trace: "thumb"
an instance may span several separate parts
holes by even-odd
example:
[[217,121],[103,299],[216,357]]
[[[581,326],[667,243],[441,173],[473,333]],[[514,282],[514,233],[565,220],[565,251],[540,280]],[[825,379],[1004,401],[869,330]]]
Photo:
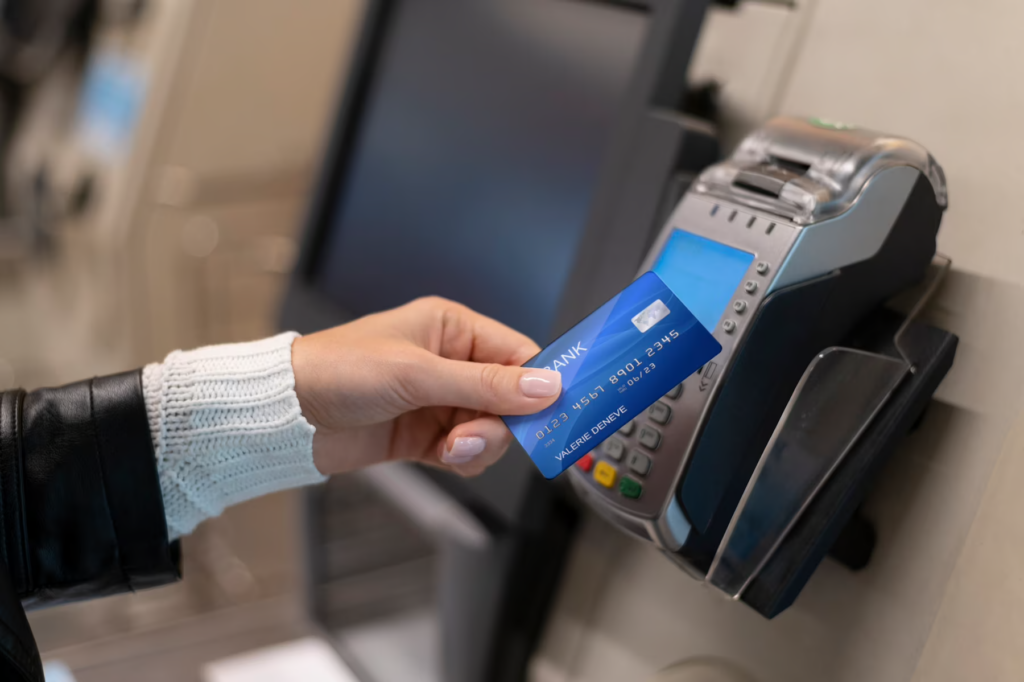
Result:
[[435,357],[417,375],[412,386],[413,400],[421,406],[440,406],[466,408],[496,415],[516,415],[533,414],[551,405],[561,393],[561,374],[551,370],[506,366],[493,363],[481,363],[451,360]]

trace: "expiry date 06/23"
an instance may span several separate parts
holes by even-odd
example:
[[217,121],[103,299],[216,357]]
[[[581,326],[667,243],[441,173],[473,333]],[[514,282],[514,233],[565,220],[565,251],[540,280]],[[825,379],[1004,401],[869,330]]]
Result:
[[[647,374],[656,369],[656,365],[652,362],[644,364],[637,357],[609,377],[609,384],[617,386],[619,393],[625,392],[627,388],[637,383]],[[540,441],[569,420],[569,416],[563,412],[558,415],[546,424],[543,430],[538,430],[535,435]],[[645,354],[650,358],[654,356],[668,344],[679,337],[679,333],[673,329],[647,349]],[[583,396],[571,407],[576,410],[581,410],[606,391],[603,385],[599,385]]]

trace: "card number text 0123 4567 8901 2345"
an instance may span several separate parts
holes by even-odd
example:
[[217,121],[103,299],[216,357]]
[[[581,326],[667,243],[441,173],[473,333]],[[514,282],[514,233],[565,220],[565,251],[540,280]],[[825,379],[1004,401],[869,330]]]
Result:
[[[656,368],[653,362],[644,364],[638,358],[634,358],[609,378],[609,383],[618,386],[618,392],[622,393]],[[645,354],[649,357],[653,357],[668,344],[679,337],[678,331],[672,329],[661,339],[656,341],[647,349]],[[549,425],[545,425],[544,430],[538,430],[536,434],[537,438],[542,439],[553,432],[551,430],[558,428],[570,419],[564,411],[552,419]],[[573,404],[572,408],[581,410],[589,404],[591,400],[596,400],[605,390],[604,385],[598,385],[586,395],[582,396]]]

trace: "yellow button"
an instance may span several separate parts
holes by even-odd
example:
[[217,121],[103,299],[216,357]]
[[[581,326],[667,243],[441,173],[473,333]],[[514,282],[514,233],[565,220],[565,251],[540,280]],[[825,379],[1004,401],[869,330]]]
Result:
[[606,488],[612,488],[615,482],[617,474],[616,469],[607,462],[602,461],[597,464],[594,471],[594,477],[596,481]]

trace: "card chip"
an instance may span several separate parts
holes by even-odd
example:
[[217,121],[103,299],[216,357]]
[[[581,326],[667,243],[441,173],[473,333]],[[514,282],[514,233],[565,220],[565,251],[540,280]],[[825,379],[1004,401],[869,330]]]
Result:
[[632,318],[632,322],[641,333],[644,333],[655,325],[669,315],[670,311],[659,298],[638,314]]

